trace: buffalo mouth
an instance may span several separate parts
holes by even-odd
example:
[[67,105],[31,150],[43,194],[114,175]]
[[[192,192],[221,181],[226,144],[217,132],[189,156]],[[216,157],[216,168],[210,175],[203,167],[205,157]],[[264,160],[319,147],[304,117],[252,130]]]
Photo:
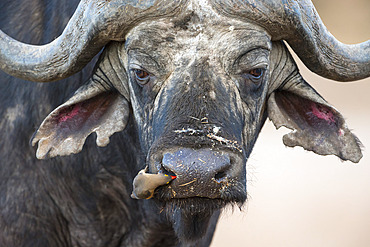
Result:
[[155,196],[156,200],[163,202],[185,201],[191,199],[202,200],[221,201],[227,204],[243,204],[247,198],[246,187],[246,181],[243,179],[232,179],[227,181],[226,183],[222,182],[215,182],[219,187],[214,188],[207,192],[207,190],[195,190],[191,187],[185,186],[180,189],[178,185],[176,187],[171,184],[177,181],[175,179],[168,184],[163,186],[158,187],[155,191]]
[[160,198],[158,191],[154,197],[155,200],[160,209],[161,214],[165,216],[170,223],[172,224],[174,231],[181,242],[194,242],[204,237],[209,232],[213,232],[213,230],[216,225],[218,217],[224,208],[228,206],[241,208],[246,200],[246,193],[240,193],[240,195],[223,199],[219,198],[194,197],[184,198]]

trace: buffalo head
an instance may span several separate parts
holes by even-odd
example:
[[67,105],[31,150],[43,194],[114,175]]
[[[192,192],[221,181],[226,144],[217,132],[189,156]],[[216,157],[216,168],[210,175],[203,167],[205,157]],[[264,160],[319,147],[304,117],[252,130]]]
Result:
[[138,199],[154,198],[167,215],[179,237],[185,239],[195,239],[204,235],[210,218],[227,204],[242,204],[246,199],[246,163],[265,120],[269,118],[277,128],[283,126],[293,130],[282,139],[287,146],[301,146],[320,155],[335,154],[343,160],[358,162],[362,157],[359,142],[347,127],[341,114],[321,97],[301,76],[283,41],[287,42],[310,69],[321,76],[342,81],[350,81],[367,77],[370,73],[369,42],[356,45],[343,45],[327,32],[310,1],[220,1],[216,0],[202,1],[87,1],[83,0],[62,35],[50,44],[39,46],[25,45],[0,32],[0,68],[11,74],[29,80],[46,82],[65,78],[80,70],[104,47],[91,79],[75,93],[73,97],[53,111],[44,121],[34,136],[32,144],[38,143],[37,155],[39,159],[80,152],[87,137],[95,131],[97,146],[107,146],[111,134],[124,130],[129,118],[134,118],[142,150],[147,159],[138,169],[142,169],[135,178],[132,197]]

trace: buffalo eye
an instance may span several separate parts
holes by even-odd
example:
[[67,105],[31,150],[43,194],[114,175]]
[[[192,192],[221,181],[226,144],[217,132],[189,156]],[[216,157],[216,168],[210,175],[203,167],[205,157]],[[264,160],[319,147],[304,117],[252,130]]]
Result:
[[150,79],[150,75],[147,71],[139,69],[133,69],[133,72],[137,83],[142,86],[146,84]]
[[253,69],[248,72],[248,76],[253,82],[258,83],[260,82],[263,77],[264,73],[264,69],[260,68],[256,68],[254,69]]
[[265,69],[259,68],[255,69],[253,69],[248,71],[242,75],[244,79],[250,80],[251,81],[255,84],[260,84],[262,81],[265,71]]

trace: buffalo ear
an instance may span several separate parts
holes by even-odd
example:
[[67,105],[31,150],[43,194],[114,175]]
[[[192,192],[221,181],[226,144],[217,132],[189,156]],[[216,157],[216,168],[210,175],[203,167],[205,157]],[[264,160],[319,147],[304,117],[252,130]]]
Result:
[[106,146],[109,142],[109,138],[112,134],[123,130],[127,124],[129,113],[129,105],[126,99],[116,91],[108,91],[91,83],[76,91],[75,95],[65,103],[60,106],[50,113],[42,123],[32,139],[32,145],[35,145],[38,141],[37,158],[42,159],[49,157],[62,156],[80,152],[86,139],[91,133],[96,132],[97,136],[96,142],[98,146]]
[[361,144],[355,135],[351,133],[347,126],[343,117],[334,107],[330,105],[307,83],[299,75],[297,77],[272,93],[269,98],[268,103],[268,116],[278,130],[281,126],[294,130],[283,137],[284,144],[289,147],[300,146],[307,150],[312,151],[321,155],[328,155],[333,154],[344,160],[349,160],[356,163],[362,158],[361,148]]

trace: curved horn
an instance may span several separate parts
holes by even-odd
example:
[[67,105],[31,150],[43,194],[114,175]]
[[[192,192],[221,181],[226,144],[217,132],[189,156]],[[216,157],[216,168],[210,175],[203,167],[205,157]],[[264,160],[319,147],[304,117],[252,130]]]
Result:
[[273,40],[286,40],[307,67],[317,74],[327,78],[339,81],[350,81],[362,79],[370,76],[370,40],[360,44],[348,45],[342,43],[335,39],[327,30],[319,16],[314,6],[310,0],[267,0],[263,1],[243,0],[214,0],[213,6],[223,14],[237,18],[254,22],[263,27],[271,34]]
[[61,35],[49,44],[37,46],[25,44],[15,40],[8,36],[0,30],[0,69],[14,76],[27,80],[42,82],[48,82],[65,78],[81,70],[101,49],[106,44],[112,40],[124,40],[125,34],[133,24],[139,20],[161,16],[173,15],[181,1],[162,1],[150,0],[146,1],[132,0],[81,0],[74,14]]

